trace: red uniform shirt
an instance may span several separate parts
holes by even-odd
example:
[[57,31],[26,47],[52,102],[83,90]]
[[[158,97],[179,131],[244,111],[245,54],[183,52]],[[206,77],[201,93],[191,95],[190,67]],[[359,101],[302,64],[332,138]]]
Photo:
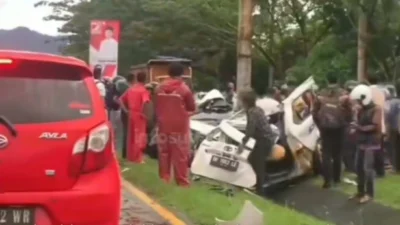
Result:
[[157,88],[157,93],[163,93],[170,94],[174,93],[180,95],[182,99],[186,111],[191,112],[195,111],[196,107],[196,106],[193,94],[190,89],[185,83],[183,80],[179,79],[171,79],[162,83],[158,89]]
[[143,113],[144,104],[150,101],[150,94],[143,84],[138,83],[140,84],[135,84],[126,91],[122,97],[121,95],[121,100],[126,108],[132,113]]

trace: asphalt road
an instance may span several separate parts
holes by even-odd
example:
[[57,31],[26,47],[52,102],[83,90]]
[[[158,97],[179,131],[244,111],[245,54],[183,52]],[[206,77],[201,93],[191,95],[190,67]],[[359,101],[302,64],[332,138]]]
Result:
[[131,193],[127,190],[123,188],[123,205],[121,211],[120,225],[171,225],[159,215],[145,203]]
[[[135,194],[123,187],[122,196],[123,202],[122,206],[121,211],[120,225],[171,225],[149,206],[138,198]],[[115,140],[116,149],[120,150],[121,146],[122,125],[119,119],[119,116],[117,112],[112,112],[111,116],[111,120],[114,125],[115,137],[117,137]]]
[[311,181],[305,181],[293,186],[277,192],[268,197],[277,203],[295,210],[329,222],[336,225],[400,225],[400,211],[380,204],[376,202],[371,202],[364,205],[360,205],[354,201],[349,201],[348,196],[337,190],[325,190],[316,185]]

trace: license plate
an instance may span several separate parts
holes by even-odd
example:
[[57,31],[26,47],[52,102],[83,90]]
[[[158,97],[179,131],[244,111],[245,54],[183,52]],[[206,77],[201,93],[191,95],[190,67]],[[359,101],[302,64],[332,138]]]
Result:
[[212,155],[211,162],[210,160],[210,165],[222,169],[232,172],[236,172],[237,171],[239,166],[239,162],[234,160],[229,159],[215,155]]
[[0,225],[33,225],[35,224],[34,211],[33,209],[23,208],[0,208]]

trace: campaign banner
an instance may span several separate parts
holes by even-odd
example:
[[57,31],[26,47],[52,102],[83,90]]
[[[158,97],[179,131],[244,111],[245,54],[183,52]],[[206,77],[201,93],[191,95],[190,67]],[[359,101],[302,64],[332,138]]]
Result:
[[117,75],[118,65],[118,48],[120,37],[120,21],[114,20],[92,20],[90,30],[91,39],[90,37],[89,62],[90,66],[92,69],[97,65],[101,65],[103,69],[103,76],[112,78]]

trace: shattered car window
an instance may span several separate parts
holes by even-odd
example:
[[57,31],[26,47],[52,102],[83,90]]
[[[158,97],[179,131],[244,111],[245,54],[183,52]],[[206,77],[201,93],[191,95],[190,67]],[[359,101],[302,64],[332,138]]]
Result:
[[293,114],[293,120],[295,124],[299,124],[303,121],[309,116],[311,115],[311,106],[309,98],[311,98],[310,95],[310,93],[306,92],[301,96],[294,100],[292,104]]

